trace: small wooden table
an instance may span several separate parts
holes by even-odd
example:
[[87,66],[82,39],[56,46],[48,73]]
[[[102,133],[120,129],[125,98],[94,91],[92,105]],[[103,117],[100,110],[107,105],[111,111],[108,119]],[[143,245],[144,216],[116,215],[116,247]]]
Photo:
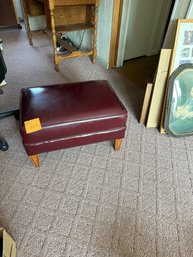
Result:
[[[29,43],[31,45],[33,45],[32,40],[32,33],[30,29],[29,19],[29,15],[34,16],[44,14],[46,15],[47,27],[51,30],[52,34],[54,57],[55,67],[56,71],[59,71],[59,64],[60,60],[83,56],[93,56],[93,63],[97,62],[96,61],[96,42],[97,32],[98,14],[98,10],[99,0],[23,0],[23,4],[26,23],[26,27]],[[85,52],[76,49],[70,46],[62,40],[60,40],[60,35],[66,32],[69,32],[83,30],[90,30],[91,28],[93,31],[93,46],[91,50]],[[59,55],[57,51],[57,41],[68,50],[69,54]]]

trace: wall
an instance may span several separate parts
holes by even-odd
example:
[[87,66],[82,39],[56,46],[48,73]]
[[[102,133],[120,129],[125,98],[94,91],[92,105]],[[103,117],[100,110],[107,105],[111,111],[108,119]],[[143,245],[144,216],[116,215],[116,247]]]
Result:
[[186,14],[186,18],[189,18],[187,19],[192,18],[193,18],[193,0],[191,0],[189,6],[189,8]]
[[[177,19],[184,18],[185,18],[189,8],[190,4],[193,1],[189,0],[176,0],[173,11],[171,17],[171,18],[166,35],[163,46],[163,48],[170,49],[172,49],[174,44],[175,35],[177,22]],[[189,18],[193,18],[193,16],[191,17],[191,16],[193,13],[190,13],[190,17]]]
[[46,28],[46,19],[45,15],[40,15],[42,16],[31,16],[29,19],[30,27],[32,31],[35,30],[33,31],[37,30],[44,29]]
[[[98,21],[97,42],[97,62],[101,64],[106,68],[109,68],[109,61],[110,47],[111,33],[112,21],[113,5],[113,1],[111,0],[100,0],[98,15]],[[83,38],[82,47],[83,49],[92,48],[93,40],[93,33],[90,31],[86,31]],[[78,46],[81,41],[83,33],[83,31],[77,31],[79,32],[67,33],[67,34],[73,42],[75,42]]]
[[113,5],[113,1],[111,0],[100,0],[99,13],[98,26],[97,45],[97,61],[103,65],[104,67],[109,68],[109,59],[110,51],[111,31],[112,23]]
[[23,13],[20,0],[13,0],[16,10],[17,15],[19,19],[19,20],[23,20]]
[[151,40],[147,54],[147,56],[152,55],[158,54],[161,48],[162,48],[164,33],[166,26],[166,25],[168,18],[172,3],[172,0],[167,1],[163,0],[159,0],[159,5],[157,9],[156,16],[157,18],[154,24],[154,27],[152,33],[152,40]]

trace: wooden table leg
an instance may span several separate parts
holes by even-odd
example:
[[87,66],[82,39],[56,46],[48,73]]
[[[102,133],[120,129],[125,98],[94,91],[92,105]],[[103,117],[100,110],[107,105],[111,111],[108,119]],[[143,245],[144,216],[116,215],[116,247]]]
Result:
[[22,3],[23,3],[23,7],[25,19],[26,28],[28,39],[30,45],[33,45],[32,38],[32,33],[30,29],[29,18],[28,7],[27,9],[26,3],[27,5],[26,0],[23,0]]

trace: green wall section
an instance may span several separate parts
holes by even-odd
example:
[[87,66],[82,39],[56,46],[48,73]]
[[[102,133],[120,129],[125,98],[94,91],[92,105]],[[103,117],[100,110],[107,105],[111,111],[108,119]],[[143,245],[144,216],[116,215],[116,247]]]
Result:
[[[109,66],[110,43],[111,39],[112,16],[113,10],[113,1],[111,0],[100,0],[98,16],[98,21],[97,42],[97,62],[101,63],[105,68],[108,68]],[[84,49],[88,49],[92,47],[93,39],[93,35],[92,31],[85,31],[84,36],[82,44],[82,48]],[[80,31],[76,32],[66,34],[72,39],[73,43],[74,41],[78,46],[81,41],[82,35],[83,35],[83,31]]]
[[109,68],[109,58],[110,52],[111,32],[112,23],[113,5],[113,1],[111,0],[100,0],[99,12],[98,19],[98,27],[97,46],[97,59],[99,63],[100,63],[107,68]]

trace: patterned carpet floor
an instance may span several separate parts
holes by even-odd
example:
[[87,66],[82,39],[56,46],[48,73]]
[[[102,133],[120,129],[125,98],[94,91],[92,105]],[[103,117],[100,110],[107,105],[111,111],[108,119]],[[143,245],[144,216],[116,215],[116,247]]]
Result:
[[54,69],[51,42],[49,37],[45,33],[34,36],[34,47],[29,46],[25,30],[7,29],[0,31],[0,36],[4,41],[4,57],[8,70],[6,77],[7,86],[4,87],[4,94],[0,96],[0,111],[18,108],[21,88],[31,86],[98,79],[105,79],[109,81],[124,104],[128,111],[127,132],[120,151],[115,152],[113,148],[113,142],[105,142],[41,154],[42,164],[40,169],[34,168],[24,150],[19,131],[18,121],[11,117],[1,120],[0,133],[8,142],[10,147],[7,152],[0,152],[0,225],[6,229],[15,240],[17,245],[17,257],[148,257],[193,257],[193,137],[175,138],[165,135],[160,135],[157,129],[149,129],[138,123],[144,95],[144,88],[116,70],[106,70],[99,64],[93,65],[89,58],[77,58],[62,62],[58,74]]

